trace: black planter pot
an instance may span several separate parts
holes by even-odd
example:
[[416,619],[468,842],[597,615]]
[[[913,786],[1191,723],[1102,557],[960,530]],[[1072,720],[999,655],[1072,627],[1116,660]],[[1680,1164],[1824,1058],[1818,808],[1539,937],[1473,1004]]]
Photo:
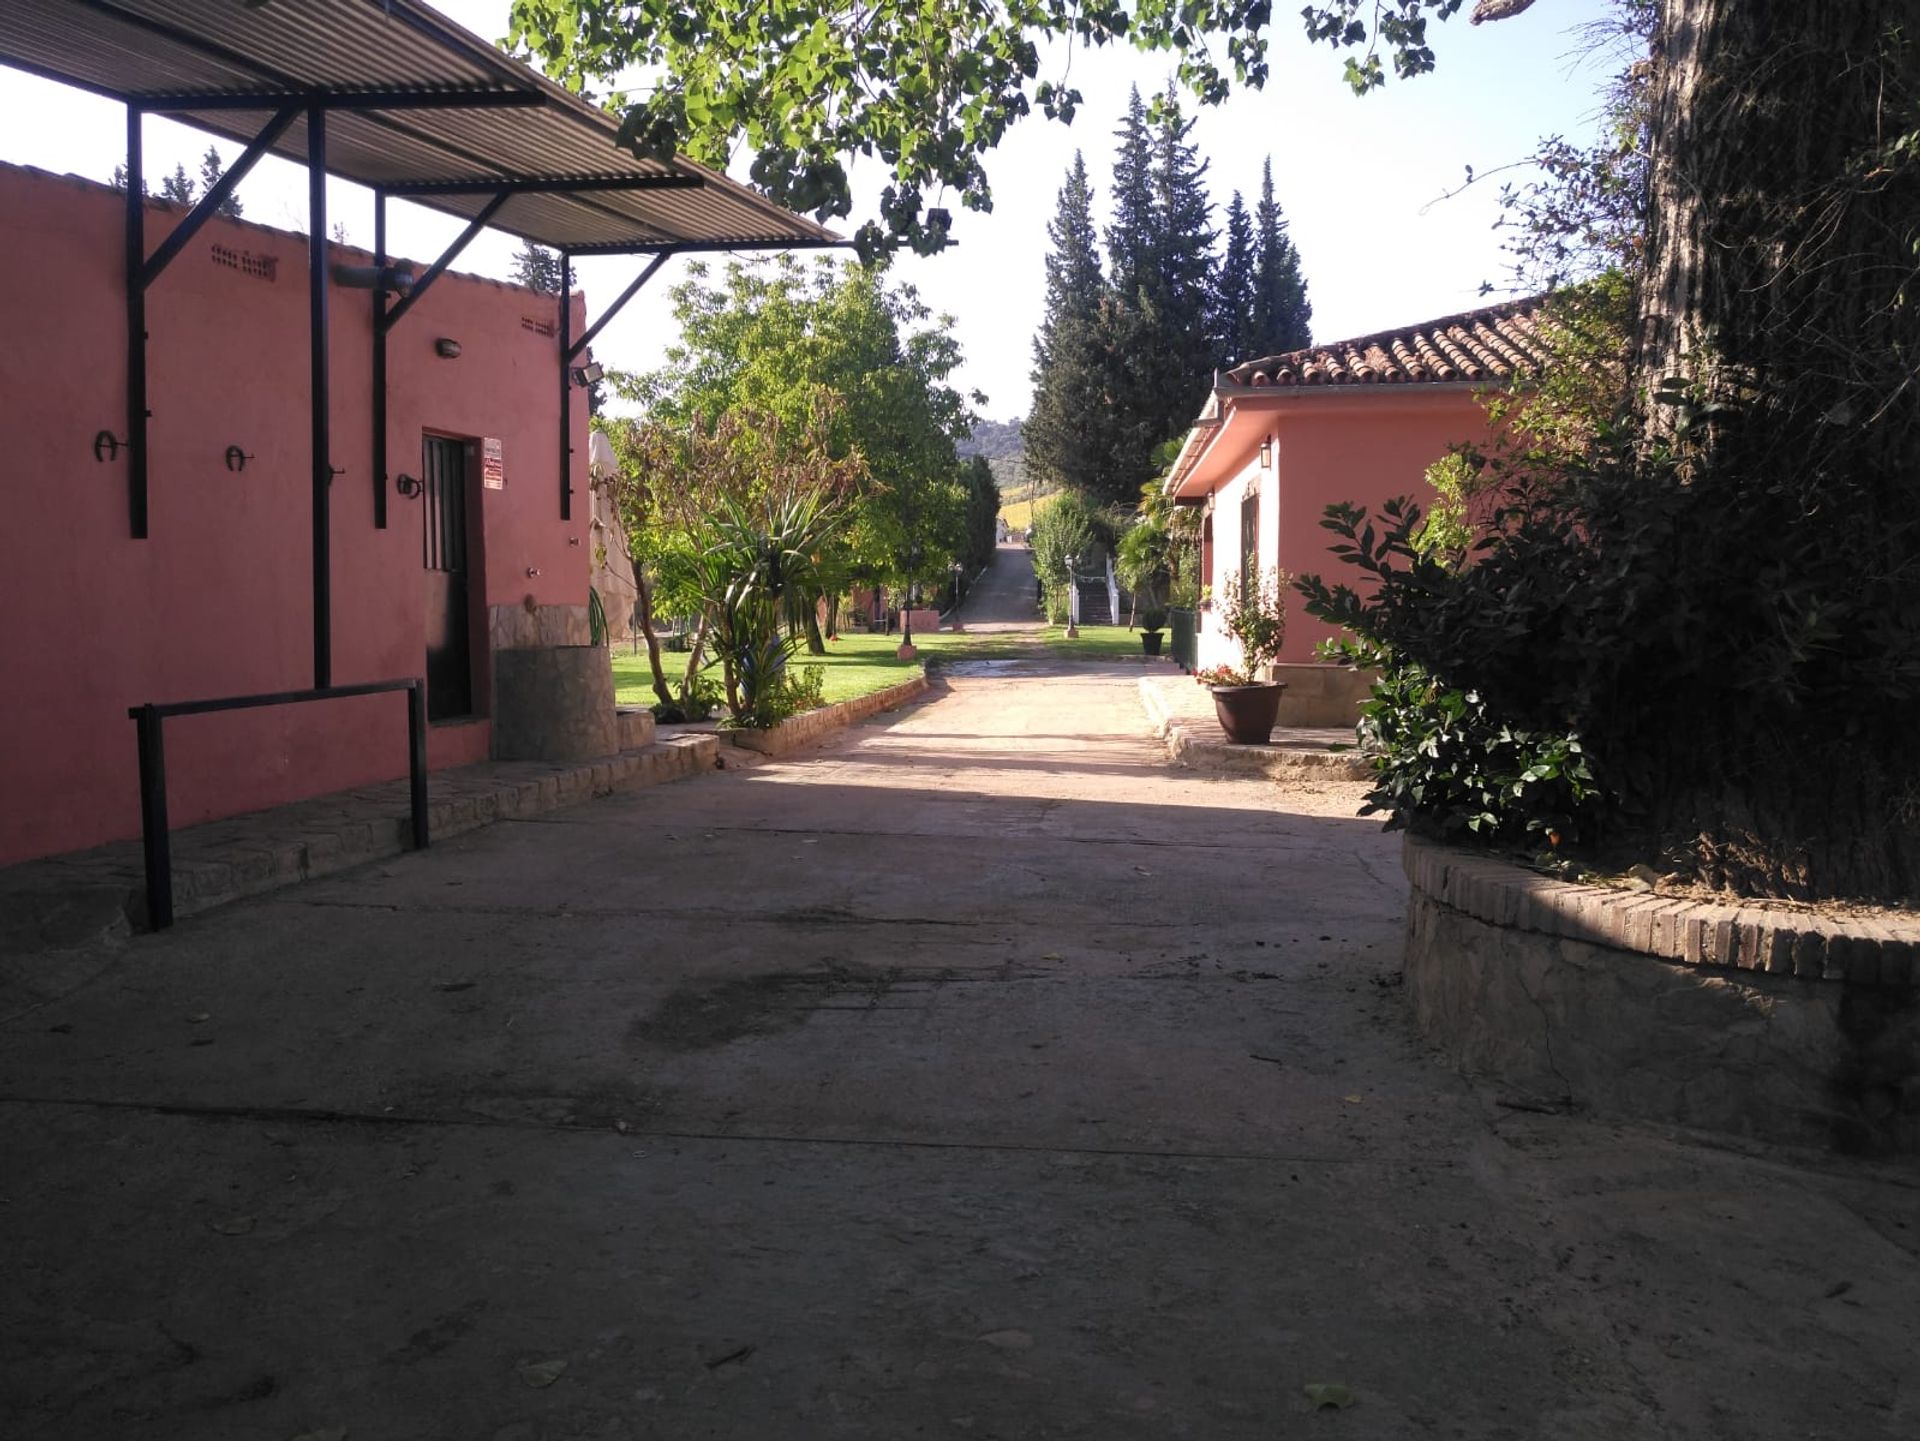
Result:
[[1210,688],[1222,728],[1231,744],[1262,745],[1269,743],[1277,718],[1278,707],[1286,683],[1264,683],[1255,685]]
[[1140,637],[1143,647],[1144,654],[1148,656],[1157,656],[1161,654],[1163,637],[1163,632],[1156,630],[1140,632]]

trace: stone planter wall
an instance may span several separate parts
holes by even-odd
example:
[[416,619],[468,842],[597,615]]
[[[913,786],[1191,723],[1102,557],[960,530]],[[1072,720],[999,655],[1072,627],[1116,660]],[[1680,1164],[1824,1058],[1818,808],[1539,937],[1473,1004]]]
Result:
[[1467,1074],[1489,1078],[1526,1096],[1610,1114],[1869,1155],[1920,1154],[1920,992],[1915,986],[1920,918],[1849,922],[1807,912],[1696,901],[1556,881],[1500,861],[1408,837],[1404,853],[1410,895],[1405,982],[1419,1025]]
[[609,654],[604,646],[557,645],[497,650],[493,656],[493,746],[495,759],[572,762],[614,755],[623,748],[617,719]]
[[792,717],[776,726],[765,729],[734,729],[721,731],[721,736],[735,746],[772,756],[780,756],[882,711],[895,708],[927,690],[929,684],[923,673],[910,680],[865,696],[827,706]]

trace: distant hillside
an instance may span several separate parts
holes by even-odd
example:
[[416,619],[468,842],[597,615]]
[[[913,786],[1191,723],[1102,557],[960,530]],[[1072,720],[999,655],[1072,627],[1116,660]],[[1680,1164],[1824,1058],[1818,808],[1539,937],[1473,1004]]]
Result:
[[1009,421],[982,420],[978,423],[969,437],[957,446],[958,453],[963,458],[978,455],[996,461],[1023,455],[1024,447],[1021,431],[1022,419],[1017,418]]

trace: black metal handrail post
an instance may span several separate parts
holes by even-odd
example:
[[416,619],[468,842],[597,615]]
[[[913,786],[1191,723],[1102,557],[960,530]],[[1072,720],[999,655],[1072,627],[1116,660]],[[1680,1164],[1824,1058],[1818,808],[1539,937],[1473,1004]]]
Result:
[[147,704],[130,708],[127,715],[136,722],[145,891],[149,926],[155,930],[167,929],[173,922],[172,871],[163,725],[166,719],[179,716],[304,703],[402,691],[407,692],[407,711],[411,828],[415,850],[429,846],[426,702],[424,679],[409,679],[166,704]]
[[134,709],[139,759],[139,791],[142,827],[143,863],[149,924],[154,930],[169,928],[173,920],[169,823],[167,805],[163,720],[157,706],[150,704]]

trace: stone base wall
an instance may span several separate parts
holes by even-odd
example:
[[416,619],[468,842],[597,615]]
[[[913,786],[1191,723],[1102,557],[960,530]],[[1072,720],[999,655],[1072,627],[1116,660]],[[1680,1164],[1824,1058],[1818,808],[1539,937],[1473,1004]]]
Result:
[[493,756],[500,760],[580,761],[617,754],[622,749],[609,654],[605,647],[583,645],[498,649],[493,655]]
[[514,604],[489,607],[489,629],[490,649],[494,651],[548,647],[588,646],[591,642],[591,626],[587,605],[536,605]]
[[1376,673],[1335,665],[1307,664],[1281,664],[1271,667],[1271,679],[1288,685],[1281,699],[1277,722],[1282,727],[1309,728],[1350,728],[1358,721],[1360,705],[1367,699]]
[[1920,1155],[1920,994],[1912,984],[1910,938],[1890,924],[1859,924],[1857,935],[1835,922],[1794,911],[1771,912],[1559,882],[1511,865],[1409,838],[1405,854],[1410,884],[1405,982],[1418,1024],[1464,1071],[1536,1098],[1609,1114],[1871,1155]]

